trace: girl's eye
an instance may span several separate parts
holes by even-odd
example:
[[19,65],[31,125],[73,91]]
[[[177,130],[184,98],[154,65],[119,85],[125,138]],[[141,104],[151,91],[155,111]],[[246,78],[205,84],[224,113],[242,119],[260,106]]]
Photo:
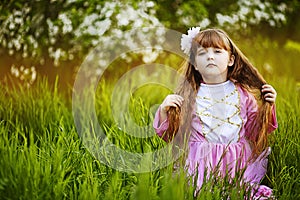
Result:
[[204,55],[205,53],[205,51],[200,51],[199,50],[198,55]]
[[223,51],[220,49],[216,49],[215,52],[217,53],[221,53]]

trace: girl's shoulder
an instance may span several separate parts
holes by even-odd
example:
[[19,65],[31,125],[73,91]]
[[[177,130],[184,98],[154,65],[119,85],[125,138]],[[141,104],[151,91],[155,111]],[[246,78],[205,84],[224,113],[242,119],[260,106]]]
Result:
[[247,104],[257,103],[257,99],[259,94],[257,93],[260,91],[256,90],[250,89],[243,86],[239,83],[235,82],[237,83],[233,83],[235,84],[240,95],[240,99]]
[[239,83],[235,82],[237,83],[234,82],[235,85],[239,92],[240,93],[246,96],[248,96],[250,93],[248,90]]

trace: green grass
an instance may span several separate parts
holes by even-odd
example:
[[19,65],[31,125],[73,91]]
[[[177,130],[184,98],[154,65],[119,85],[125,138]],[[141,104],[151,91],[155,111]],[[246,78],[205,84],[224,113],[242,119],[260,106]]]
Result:
[[[195,188],[191,181],[186,177],[182,168],[175,174],[172,165],[145,173],[122,172],[105,165],[95,158],[78,135],[73,119],[70,99],[66,99],[64,95],[58,92],[56,83],[51,87],[46,81],[39,79],[31,88],[25,88],[17,84],[10,86],[0,85],[0,199],[156,199],[194,199]],[[276,89],[278,93],[277,104],[277,115],[279,127],[270,137],[272,152],[269,158],[268,171],[263,183],[273,188],[276,197],[283,200],[290,199],[300,199],[300,123],[300,86],[295,80],[275,69],[273,74],[266,74],[267,79]],[[96,113],[108,140],[122,149],[138,153],[149,152],[162,148],[165,144],[161,139],[155,136],[147,138],[136,138],[127,134],[126,126],[120,127],[113,120],[111,106],[111,94],[114,85],[102,82],[98,88],[96,98]],[[146,85],[134,91],[130,97],[128,113],[124,116],[125,123],[130,118],[139,126],[149,127],[145,132],[154,133],[151,125],[156,107],[171,90],[158,85]],[[212,180],[204,184],[198,199],[228,199],[241,199],[247,194],[239,184],[239,178],[230,184],[224,180]],[[149,158],[145,158],[140,161],[151,165]],[[115,162],[123,162],[118,157]],[[143,166],[137,163],[136,168]]]
[[[40,80],[32,88],[26,89],[16,86],[11,88],[1,85],[1,106],[0,114],[1,118],[0,127],[0,193],[1,199],[193,199],[194,187],[190,185],[182,170],[177,174],[172,173],[172,166],[147,173],[138,174],[134,173],[119,172],[103,164],[93,157],[83,144],[77,134],[74,124],[70,107],[63,97],[56,91],[56,86],[50,87],[45,80]],[[279,128],[271,138],[273,151],[269,159],[269,168],[267,176],[263,182],[273,188],[278,199],[299,199],[299,185],[300,177],[299,173],[300,129],[299,121],[300,115],[300,100],[299,89],[294,81],[283,77],[280,82],[271,82],[278,91],[277,110]],[[112,120],[107,120],[106,132],[112,140],[122,148],[136,152],[143,152],[147,146],[148,151],[161,147],[165,144],[157,137],[142,139],[135,139],[114,126]],[[227,195],[234,199],[242,199],[240,194],[235,185],[220,181],[216,183],[212,181],[207,183],[200,195],[199,199],[219,199],[221,195]],[[137,94],[135,100],[131,101],[142,110],[137,112],[132,111],[135,116],[136,120],[145,118],[145,114],[148,107],[146,103],[140,102]],[[102,98],[109,98],[110,93],[101,91],[102,102],[98,101],[98,116],[105,116],[109,109],[101,111],[101,107],[108,103]],[[146,116],[147,122],[142,123],[151,123],[151,119]],[[223,192],[225,187],[227,192]]]

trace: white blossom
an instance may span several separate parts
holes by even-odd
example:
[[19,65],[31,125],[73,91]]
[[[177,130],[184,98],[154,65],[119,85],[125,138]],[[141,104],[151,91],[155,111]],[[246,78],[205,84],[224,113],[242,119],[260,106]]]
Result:
[[209,19],[207,18],[206,18],[202,20],[199,25],[201,26],[199,27],[208,27],[210,24],[211,23]]
[[154,62],[157,58],[159,54],[160,53],[156,50],[153,50],[148,48],[148,49],[145,50],[141,53],[143,54],[143,58],[142,58],[145,63],[149,63]]
[[184,53],[188,55],[189,55],[191,49],[192,43],[192,41],[195,37],[200,31],[200,27],[194,27],[190,28],[187,32],[189,33],[187,35],[185,34],[182,35],[181,40],[181,48]]
[[58,17],[63,23],[62,31],[64,35],[65,34],[71,32],[73,30],[72,23],[72,22],[65,13],[61,13],[61,15],[60,13]]

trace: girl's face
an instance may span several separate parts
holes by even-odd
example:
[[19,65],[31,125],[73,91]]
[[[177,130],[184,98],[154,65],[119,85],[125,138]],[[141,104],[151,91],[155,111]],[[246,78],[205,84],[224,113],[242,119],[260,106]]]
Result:
[[215,84],[224,82],[227,80],[228,66],[232,66],[234,63],[234,56],[232,55],[230,56],[229,52],[222,48],[214,47],[209,47],[205,48],[201,46],[200,45],[197,49],[195,57],[195,67],[197,71],[201,74],[204,82],[208,84]]

